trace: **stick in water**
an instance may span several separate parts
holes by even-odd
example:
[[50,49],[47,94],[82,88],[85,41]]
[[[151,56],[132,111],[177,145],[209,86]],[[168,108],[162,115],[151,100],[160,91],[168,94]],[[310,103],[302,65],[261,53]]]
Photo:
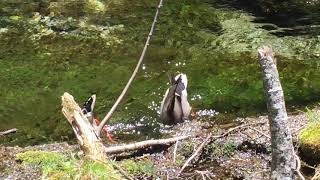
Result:
[[160,9],[162,6],[163,0],[160,0],[158,5],[157,8],[152,25],[146,41],[142,53],[138,62],[135,69],[126,85],[122,92],[118,98],[115,103],[107,114],[104,118],[100,124],[97,129],[97,135],[100,136],[101,132],[101,131],[106,123],[111,117],[113,113],[116,109],[117,107],[124,97],[134,79],[136,75],[143,60],[146,53],[147,49],[149,45],[149,42],[154,31]]

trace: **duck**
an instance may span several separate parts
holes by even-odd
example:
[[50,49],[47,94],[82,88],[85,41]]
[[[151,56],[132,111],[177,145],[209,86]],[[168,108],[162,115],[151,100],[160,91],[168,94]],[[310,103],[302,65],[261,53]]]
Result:
[[161,120],[163,124],[172,125],[185,122],[187,120],[189,120],[190,113],[191,111],[191,107],[188,101],[187,94],[187,86],[188,82],[186,74],[180,73],[170,80],[171,85],[170,86],[166,91],[160,107],[160,120]]
[[[94,128],[96,130],[101,122],[96,116],[95,118],[93,111],[95,106],[96,100],[96,95],[94,94],[92,94],[84,104],[83,104],[81,109],[83,114],[85,115]],[[112,135],[109,131],[106,125],[103,128],[103,132],[107,138],[110,142],[113,142]]]

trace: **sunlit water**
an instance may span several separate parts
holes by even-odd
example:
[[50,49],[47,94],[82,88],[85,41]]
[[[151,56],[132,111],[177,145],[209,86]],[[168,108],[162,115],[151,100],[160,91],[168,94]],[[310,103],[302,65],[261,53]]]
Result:
[[[255,49],[265,43],[274,47],[278,60],[278,65],[289,110],[294,110],[298,107],[313,104],[320,99],[320,62],[319,31],[313,30],[319,25],[319,21],[313,13],[298,15],[307,18],[303,30],[295,28],[305,22],[281,24],[266,13],[256,13],[248,4],[217,3],[174,1],[167,1],[163,7],[158,25],[143,64],[125,99],[118,108],[108,125],[115,138],[121,141],[130,141],[136,139],[158,138],[170,128],[162,125],[158,117],[161,100],[169,84],[168,75],[182,72],[188,75],[188,91],[190,103],[200,120],[222,122],[214,117],[218,115],[244,116],[265,113],[266,109],[259,66]],[[157,2],[123,1],[119,4],[108,4],[110,9],[101,15],[81,11],[82,3],[75,5],[70,4],[60,7],[54,4],[34,2],[27,3],[4,1],[0,3],[0,56],[0,130],[19,128],[18,134],[0,139],[6,144],[34,144],[53,141],[74,141],[73,133],[61,112],[61,103],[60,96],[66,91],[72,94],[80,105],[93,93],[97,93],[96,115],[101,119],[114,103],[131,74],[141,51],[153,17],[154,9]],[[254,17],[244,11],[253,12]],[[290,21],[290,17],[282,17]],[[221,118],[229,122],[229,118]]]

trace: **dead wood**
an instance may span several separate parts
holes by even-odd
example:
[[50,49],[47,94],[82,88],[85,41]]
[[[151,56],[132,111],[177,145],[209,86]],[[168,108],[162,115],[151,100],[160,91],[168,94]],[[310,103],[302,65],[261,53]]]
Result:
[[84,153],[84,155],[90,159],[95,160],[106,161],[107,157],[105,153],[104,152],[104,146],[100,140],[101,139],[97,136],[93,127],[89,121],[86,117],[82,112],[81,109],[74,99],[73,96],[66,92],[66,93],[63,94],[62,99],[62,107],[63,105],[62,111],[64,115],[67,119],[73,129],[80,146]]
[[296,169],[296,162],[294,153],[293,148],[292,137],[288,125],[288,118],[286,110],[283,92],[282,87],[280,81],[279,74],[276,65],[276,61],[273,55],[272,49],[268,47],[265,47],[258,49],[260,64],[262,71],[262,75],[265,93],[267,97],[268,116],[271,134],[271,148],[272,152],[271,171],[271,179],[294,179],[294,173]]
[[182,167],[179,172],[177,176],[178,177],[189,164],[192,160],[198,156],[200,156],[202,153],[203,148],[208,144],[211,143],[216,140],[224,137],[235,131],[239,131],[250,127],[251,126],[265,124],[264,122],[260,122],[258,123],[254,123],[244,124],[237,126],[233,128],[231,128],[226,132],[221,135],[212,136],[212,134],[210,133],[203,142],[194,152],[187,160]]
[[175,137],[166,139],[148,140],[134,143],[130,144],[123,145],[111,147],[105,147],[104,151],[107,153],[112,154],[121,153],[123,152],[136,150],[141,149],[152,146],[156,145],[160,145],[171,144],[177,141],[185,139],[190,138],[190,136],[181,136],[179,137]]
[[192,155],[192,156],[188,158],[188,159],[184,164],[180,170],[178,174],[178,177],[182,172],[188,165],[199,153],[209,141],[212,136],[211,132],[202,143]]
[[16,128],[12,128],[14,129],[10,129],[5,131],[0,132],[0,136],[4,136],[12,133],[14,133],[18,130]]

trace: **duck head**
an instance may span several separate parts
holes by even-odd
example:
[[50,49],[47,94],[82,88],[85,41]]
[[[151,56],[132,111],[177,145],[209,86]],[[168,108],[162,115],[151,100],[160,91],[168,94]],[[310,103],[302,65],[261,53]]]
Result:
[[175,124],[184,122],[184,121],[189,119],[191,108],[187,99],[187,77],[186,75],[181,73],[171,79],[171,85],[167,90],[165,94],[161,105],[160,112],[160,117],[161,121],[165,124]]
[[87,101],[82,105],[82,110],[83,114],[87,117],[90,122],[92,123],[94,122],[93,120],[94,118],[93,111],[95,104],[96,100],[96,96],[94,93],[93,95],[89,97]]

